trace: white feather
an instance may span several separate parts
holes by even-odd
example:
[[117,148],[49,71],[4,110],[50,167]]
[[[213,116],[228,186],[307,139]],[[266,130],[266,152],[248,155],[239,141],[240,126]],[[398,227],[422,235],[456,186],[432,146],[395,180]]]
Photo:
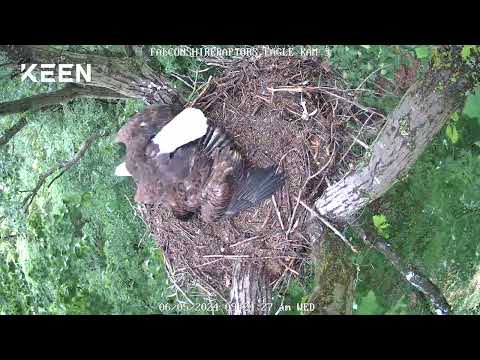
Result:
[[115,171],[115,175],[118,176],[132,176],[129,172],[126,167],[126,163],[124,161],[123,163],[117,166]]
[[200,109],[192,108],[186,108],[173,119],[153,138],[153,142],[159,145],[160,151],[159,153],[171,153],[181,146],[195,140],[200,138],[205,135],[208,127],[207,119]]

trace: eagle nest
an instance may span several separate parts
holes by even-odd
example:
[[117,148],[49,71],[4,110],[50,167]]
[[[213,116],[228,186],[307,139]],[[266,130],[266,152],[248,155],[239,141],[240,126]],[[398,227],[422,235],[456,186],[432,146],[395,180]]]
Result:
[[330,184],[338,180],[350,170],[367,148],[365,144],[381,125],[383,117],[372,109],[361,106],[357,101],[360,91],[348,89],[344,82],[327,63],[318,58],[282,57],[263,57],[210,63],[224,68],[220,75],[202,85],[199,96],[187,105],[202,109],[212,123],[226,129],[245,158],[252,164],[264,167],[276,164],[289,176],[285,186],[270,199],[230,220],[208,225],[195,217],[187,223],[174,218],[170,211],[160,206],[140,205],[141,215],[163,251],[172,288],[186,296],[183,290],[199,289],[202,296],[219,297],[225,301],[229,298],[235,261],[253,261],[266,268],[274,289],[285,283],[288,277],[300,275],[308,261],[312,245],[310,236],[306,230],[306,223],[309,213],[299,201],[313,206],[314,199]]

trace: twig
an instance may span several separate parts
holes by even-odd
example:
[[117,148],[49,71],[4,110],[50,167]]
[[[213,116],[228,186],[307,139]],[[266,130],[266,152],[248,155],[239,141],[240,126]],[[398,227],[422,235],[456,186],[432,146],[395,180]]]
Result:
[[229,245],[229,247],[233,247],[246,243],[246,242],[260,238],[262,237],[260,236],[252,236],[254,237],[250,237],[233,244]]
[[250,258],[250,256],[248,255],[203,255],[203,258],[222,258],[231,259],[246,258]]
[[289,220],[289,225],[286,234],[287,238],[292,231],[292,226],[293,226],[297,210],[301,200],[300,200],[302,193],[306,187],[309,182],[325,170],[329,165],[333,158],[335,154],[335,145],[334,143],[334,148],[330,157],[328,161],[322,168],[312,175],[309,176],[306,180],[302,187],[299,191],[297,198],[296,204],[295,205],[291,216]]
[[272,195],[272,203],[273,203],[276,214],[279,220],[280,225],[282,229],[282,231],[285,231],[285,229],[282,218],[281,217],[280,211],[279,211],[275,197],[275,195]]
[[361,88],[369,78],[371,78],[374,74],[380,70],[381,70],[385,67],[380,67],[378,68],[368,75],[359,85],[355,90],[357,91],[361,89]]
[[303,93],[308,93],[316,91],[322,92],[351,104],[366,112],[373,113],[385,119],[385,116],[381,114],[370,108],[366,108],[357,102],[353,101],[329,91],[326,90],[320,87],[304,86],[306,87],[296,86],[283,86],[285,87],[273,88],[266,88],[273,94],[280,91],[286,92]]
[[[106,135],[97,130],[86,139],[81,145],[79,150],[71,160],[64,163],[58,165],[41,175],[36,185],[31,194],[26,197],[23,201],[22,206],[24,207],[24,211],[27,212],[29,207],[33,201],[35,197],[43,185],[46,181],[48,177],[57,171],[61,171],[61,175],[67,171],[72,167],[79,162],[96,139],[102,136]],[[58,175],[52,182],[58,178]]]
[[353,252],[358,253],[358,250],[346,239],[344,235],[329,222],[321,216],[314,210],[307,205],[302,201],[300,199],[300,204],[314,216],[324,223],[327,227],[331,229],[336,235],[342,239],[346,245],[348,245]]
[[350,136],[352,136],[354,140],[351,144],[347,150],[343,155],[339,162],[340,163],[341,163],[348,153],[349,153],[355,142],[356,142],[360,143],[368,152],[369,148],[368,145],[362,142],[358,139],[365,126],[369,120],[370,120],[373,115],[374,114],[370,114],[370,115],[367,119],[362,125],[359,130],[356,136],[352,135]]
[[194,87],[182,78],[177,74],[173,72],[171,72],[170,75],[174,77],[183,83],[191,89],[194,90]]
[[210,85],[210,82],[212,78],[212,76],[209,76],[209,78],[207,82],[204,86],[204,87],[200,93],[197,97],[190,105],[190,107],[194,107],[194,106],[197,102],[203,95],[206,92]]
[[194,304],[186,294],[180,287],[176,282],[173,276],[173,272],[169,262],[164,252],[162,252],[167,271],[167,275],[169,279],[175,287],[184,297],[191,305],[195,305]]

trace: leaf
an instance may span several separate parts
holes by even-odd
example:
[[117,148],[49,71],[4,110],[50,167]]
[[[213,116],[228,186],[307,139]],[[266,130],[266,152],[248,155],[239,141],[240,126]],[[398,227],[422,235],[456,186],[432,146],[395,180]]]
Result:
[[467,60],[470,56],[471,52],[471,50],[475,48],[475,45],[467,45],[463,46],[461,53],[463,60]]
[[373,217],[373,221],[376,228],[378,228],[384,224],[385,222],[386,224],[386,217],[383,215],[374,215]]
[[375,215],[371,218],[373,218],[373,222],[375,227],[378,234],[387,239],[389,238],[388,229],[390,225],[387,221],[386,217],[383,215]]
[[449,124],[446,129],[446,135],[453,144],[457,143],[459,139],[459,135],[455,125],[453,124]]
[[430,56],[430,48],[426,46],[423,46],[415,48],[415,51],[417,58],[421,59],[426,58]]
[[451,119],[453,122],[457,122],[459,120],[459,116],[458,112],[454,112],[456,113],[452,114]]
[[469,95],[466,100],[463,112],[466,115],[471,118],[475,118],[480,120],[480,88],[477,88],[474,93]]
[[370,49],[370,45],[360,45],[361,47],[367,49],[367,50]]

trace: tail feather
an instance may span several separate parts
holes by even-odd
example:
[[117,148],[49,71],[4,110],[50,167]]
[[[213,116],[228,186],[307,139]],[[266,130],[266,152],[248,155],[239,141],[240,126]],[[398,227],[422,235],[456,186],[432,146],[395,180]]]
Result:
[[242,181],[238,189],[234,194],[231,202],[225,213],[227,217],[235,215],[242,211],[252,207],[262,202],[276,192],[280,187],[284,185],[286,178],[284,173],[276,174],[277,166],[273,166],[268,168],[253,168],[249,169],[246,176],[240,181]]

